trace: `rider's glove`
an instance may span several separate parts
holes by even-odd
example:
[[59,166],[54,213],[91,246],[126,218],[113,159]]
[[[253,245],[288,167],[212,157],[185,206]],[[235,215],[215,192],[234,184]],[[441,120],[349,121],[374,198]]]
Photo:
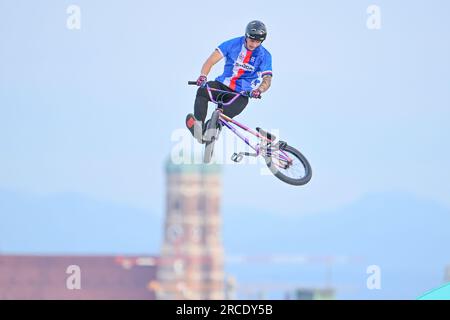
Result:
[[256,90],[252,90],[250,93],[250,96],[253,98],[259,98],[257,99],[261,98],[261,91],[258,89],[254,89]]
[[200,75],[197,80],[197,86],[201,86],[200,87],[205,85],[207,81],[207,79],[206,75]]

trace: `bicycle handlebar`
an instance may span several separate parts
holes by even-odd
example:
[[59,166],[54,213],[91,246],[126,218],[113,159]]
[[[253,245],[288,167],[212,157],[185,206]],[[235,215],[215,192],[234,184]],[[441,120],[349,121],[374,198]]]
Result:
[[[208,87],[207,89],[214,91],[222,92],[224,93],[233,94],[237,96],[244,96],[249,98],[253,98],[251,97],[251,93],[250,91],[240,92],[242,93],[236,92],[226,91],[213,88]],[[188,85],[197,85],[197,81],[188,81]],[[261,97],[257,98],[260,99]]]

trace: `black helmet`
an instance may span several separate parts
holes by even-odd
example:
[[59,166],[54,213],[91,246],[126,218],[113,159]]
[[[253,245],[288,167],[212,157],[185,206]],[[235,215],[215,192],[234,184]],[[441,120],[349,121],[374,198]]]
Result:
[[249,22],[246,28],[246,32],[245,33],[246,37],[257,40],[264,41],[266,38],[267,32],[266,27],[263,22],[256,20]]

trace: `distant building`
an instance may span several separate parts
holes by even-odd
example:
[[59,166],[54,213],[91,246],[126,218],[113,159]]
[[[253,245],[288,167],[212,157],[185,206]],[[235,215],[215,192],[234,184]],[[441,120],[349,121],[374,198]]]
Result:
[[224,257],[221,233],[220,199],[221,193],[220,166],[216,165],[192,164],[175,164],[169,160],[166,165],[166,196],[166,213],[164,227],[164,236],[157,276],[157,288],[156,295],[158,299],[224,299],[226,295],[225,290],[225,279],[223,267]]
[[297,300],[334,300],[335,298],[335,293],[334,289],[330,288],[300,288],[295,290],[287,295],[290,299]]
[[[0,300],[11,299],[15,300],[22,299],[27,300],[56,299],[60,300],[93,299],[155,299],[154,291],[150,286],[156,275],[156,259],[152,257],[127,257],[105,256],[42,256],[20,255],[0,255]],[[69,266],[79,266],[81,289],[68,290],[67,281],[71,274],[67,273]]]

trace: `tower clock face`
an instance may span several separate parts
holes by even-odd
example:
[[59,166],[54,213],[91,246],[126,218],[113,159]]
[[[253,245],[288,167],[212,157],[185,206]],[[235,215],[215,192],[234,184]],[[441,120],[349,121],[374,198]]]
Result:
[[182,235],[183,235],[183,230],[182,226],[177,224],[178,225],[171,225],[168,229],[168,237],[170,241],[174,242],[180,240]]

